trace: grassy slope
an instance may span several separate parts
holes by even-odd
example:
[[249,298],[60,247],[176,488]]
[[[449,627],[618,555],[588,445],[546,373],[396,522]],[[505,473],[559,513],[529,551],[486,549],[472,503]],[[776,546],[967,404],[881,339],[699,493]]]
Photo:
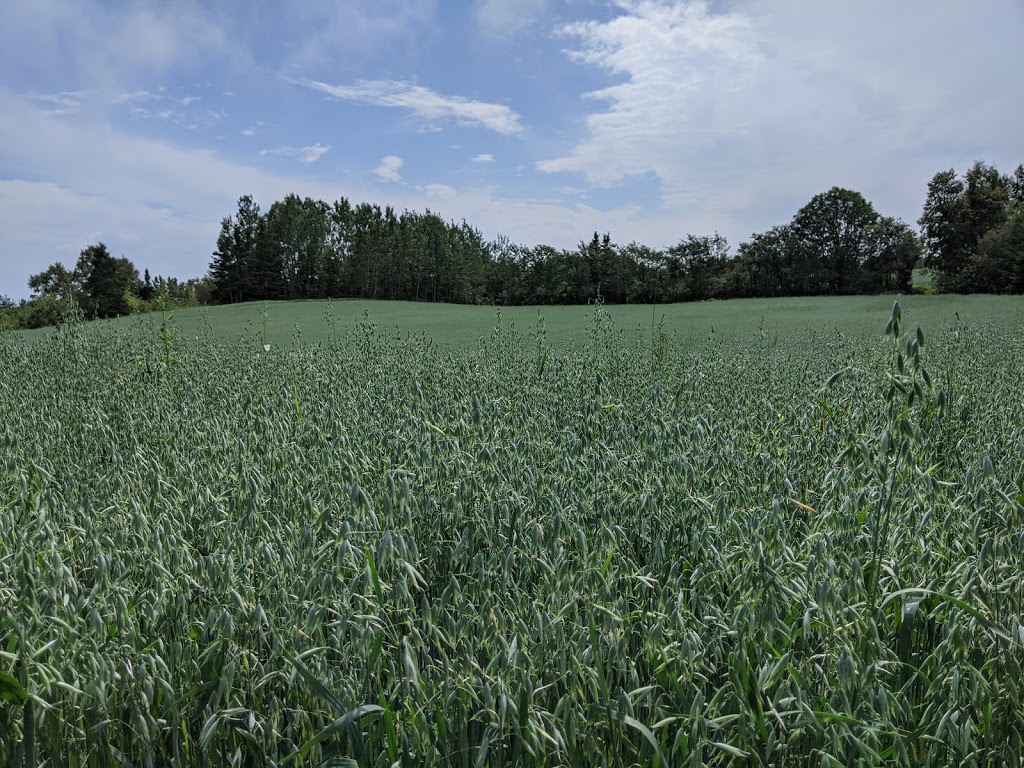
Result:
[[[246,335],[261,343],[290,344],[297,333],[305,341],[324,341],[349,330],[365,315],[382,330],[397,331],[402,336],[422,333],[438,342],[464,346],[488,334],[497,322],[499,310],[503,323],[510,323],[522,331],[535,327],[539,314],[544,320],[550,341],[557,343],[575,343],[585,338],[589,306],[504,307],[348,300],[342,301],[258,302],[228,306],[182,310],[173,313],[173,323],[179,334],[235,338]],[[683,339],[717,334],[726,337],[750,336],[760,331],[781,335],[833,328],[848,335],[883,331],[879,318],[886,318],[894,296],[860,296],[737,300],[663,305],[628,305],[607,307],[618,330],[650,330],[653,323],[664,319],[664,330]],[[899,298],[906,320],[934,333],[960,322],[1024,325],[1024,298],[1015,296],[909,296]],[[163,317],[157,314],[114,321],[146,328],[147,324],[158,327]]]

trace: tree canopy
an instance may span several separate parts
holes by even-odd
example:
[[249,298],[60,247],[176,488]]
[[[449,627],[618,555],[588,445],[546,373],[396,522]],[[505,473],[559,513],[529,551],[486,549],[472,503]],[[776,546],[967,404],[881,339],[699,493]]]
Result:
[[925,246],[928,266],[936,270],[940,289],[953,292],[1020,292],[1022,259],[1017,222],[1024,213],[1024,165],[1018,166],[1012,176],[1003,175],[994,167],[978,160],[961,178],[953,168],[937,173],[929,183],[927,199],[919,222]]
[[777,227],[742,244],[736,257],[730,256],[728,242],[720,235],[690,235],[662,251],[636,243],[617,245],[608,233],[596,233],[570,251],[543,246],[525,247],[502,237],[491,243],[466,222],[446,222],[434,213],[403,212],[364,203],[353,205],[344,197],[331,204],[290,195],[262,214],[250,196],[241,197],[235,215],[223,219],[210,270],[215,300],[222,302],[273,299],[345,297],[502,304],[582,304],[599,296],[608,303],[684,301],[741,296],[847,294],[910,289],[911,272],[921,253],[919,241],[907,225],[882,215],[858,192],[835,188],[813,198],[788,225]]

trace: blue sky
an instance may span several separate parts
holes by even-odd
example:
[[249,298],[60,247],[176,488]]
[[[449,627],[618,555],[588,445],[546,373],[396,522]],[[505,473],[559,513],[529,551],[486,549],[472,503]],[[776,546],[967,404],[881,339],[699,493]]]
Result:
[[154,274],[194,277],[205,273],[222,217],[233,213],[238,196],[251,193],[264,207],[289,193],[433,211],[520,242],[570,247],[596,230],[661,248],[693,234],[723,233],[734,247],[752,233],[786,221],[815,194],[837,185],[859,190],[883,213],[915,223],[933,173],[984,159],[1007,173],[1024,160],[1024,4],[1019,0],[863,0],[859,2],[774,0],[707,2],[551,0],[353,0],[349,2],[113,2],[37,0],[0,6],[0,295],[27,297],[27,277],[58,260],[72,267],[81,248],[100,240]]

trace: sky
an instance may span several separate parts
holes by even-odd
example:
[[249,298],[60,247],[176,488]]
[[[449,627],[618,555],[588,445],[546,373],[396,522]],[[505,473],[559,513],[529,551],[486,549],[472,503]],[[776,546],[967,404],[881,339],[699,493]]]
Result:
[[916,226],[932,175],[983,160],[1008,173],[1024,160],[1024,0],[722,0],[714,3],[655,0],[310,0],[287,4],[262,0],[146,2],[37,0],[0,3],[0,294],[25,299],[28,277],[59,261],[72,268],[82,248],[99,241],[153,274],[189,278],[206,274],[222,218],[234,214],[238,197],[250,193],[264,209],[291,192],[332,202],[340,197],[464,219],[491,238],[571,248],[597,230],[616,240],[666,248],[691,234],[723,233],[734,248],[753,234],[786,222],[815,195],[838,185],[859,191],[882,213]]

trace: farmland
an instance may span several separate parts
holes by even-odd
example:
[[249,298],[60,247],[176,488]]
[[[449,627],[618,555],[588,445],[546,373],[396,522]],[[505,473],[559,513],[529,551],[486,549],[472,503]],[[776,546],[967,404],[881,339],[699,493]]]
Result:
[[0,760],[2,765],[316,765],[333,757],[353,765],[1020,765],[1024,746],[1024,303],[1018,298],[920,296],[893,307],[891,297],[737,301],[651,307],[495,309],[353,302],[244,305],[0,335]]

